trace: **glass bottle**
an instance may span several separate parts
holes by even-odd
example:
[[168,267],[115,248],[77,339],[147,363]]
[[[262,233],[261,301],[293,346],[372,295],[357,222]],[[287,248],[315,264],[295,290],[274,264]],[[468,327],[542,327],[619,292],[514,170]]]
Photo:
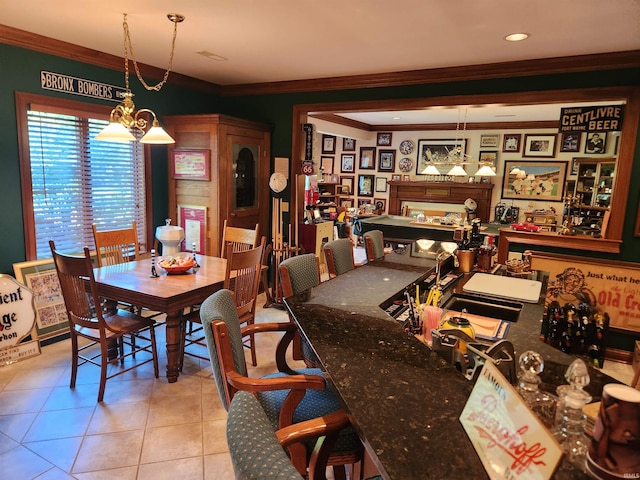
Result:
[[583,411],[585,403],[585,397],[576,390],[568,390],[561,402],[562,407],[560,415],[561,421],[561,428],[555,432],[555,436],[563,449],[565,454],[562,465],[564,470],[573,471],[584,471],[589,442],[584,430],[586,417]]
[[539,385],[541,381],[539,375],[544,369],[544,362],[541,355],[535,351],[529,350],[520,355],[519,362],[520,372],[518,376],[519,382],[517,389],[519,393],[532,411],[537,415],[545,426],[550,429],[554,428],[556,423],[557,397],[552,394],[539,390]]

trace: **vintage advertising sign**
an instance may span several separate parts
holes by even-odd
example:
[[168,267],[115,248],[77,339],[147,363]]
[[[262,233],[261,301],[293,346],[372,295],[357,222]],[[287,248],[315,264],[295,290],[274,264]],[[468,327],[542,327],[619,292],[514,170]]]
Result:
[[608,313],[610,320],[609,327],[640,332],[640,266],[634,263],[614,261],[539,252],[532,252],[531,261],[531,269],[549,272],[549,283],[547,290],[546,305],[555,299],[562,306],[572,302],[576,307],[581,303],[586,303],[591,307]]
[[25,342],[26,338],[34,333],[35,315],[32,292],[10,275],[0,274],[0,364],[8,364],[40,353],[39,347],[33,339]]
[[491,479],[524,479],[531,480],[551,478],[563,456],[562,448],[554,437],[543,425],[536,415],[531,411],[512,385],[508,382],[492,362],[486,362],[460,417],[460,421]]
[[79,78],[57,73],[45,71],[40,71],[41,88],[76,95],[89,97],[118,102],[122,101],[126,89],[116,86]]
[[621,131],[623,122],[625,107],[624,105],[610,105],[606,106],[574,107],[561,108],[559,132],[579,132],[583,131],[590,132]]
[[313,141],[314,125],[308,123],[303,125],[304,136],[305,140],[305,146],[304,157],[302,162],[301,173],[305,175],[312,175],[314,171],[313,162]]

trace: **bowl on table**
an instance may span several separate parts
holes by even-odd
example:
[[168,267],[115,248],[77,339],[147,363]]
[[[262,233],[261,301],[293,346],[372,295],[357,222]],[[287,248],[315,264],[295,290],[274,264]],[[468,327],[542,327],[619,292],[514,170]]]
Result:
[[170,255],[159,257],[158,260],[157,265],[169,274],[184,274],[194,266],[195,262],[193,256],[187,253],[182,254]]

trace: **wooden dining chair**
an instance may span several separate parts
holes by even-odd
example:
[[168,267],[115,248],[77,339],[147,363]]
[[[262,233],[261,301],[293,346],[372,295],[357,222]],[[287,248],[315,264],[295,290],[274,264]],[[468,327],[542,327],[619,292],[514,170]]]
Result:
[[379,230],[371,230],[363,234],[363,238],[365,243],[365,247],[367,259],[368,263],[384,257],[385,254],[384,249],[384,239],[383,232]]
[[[143,317],[132,312],[115,307],[113,311],[104,310],[102,299],[98,296],[90,250],[85,246],[83,256],[75,256],[63,254],[57,251],[53,240],[49,242],[69,319],[72,351],[72,363],[70,389],[75,387],[78,366],[85,363],[90,363],[100,367],[100,377],[98,395],[98,402],[102,402],[107,380],[153,361],[154,375],[158,378],[158,360],[154,327],[155,323],[153,319]],[[150,353],[150,358],[142,360],[135,355],[142,352]],[[79,347],[79,337],[89,340],[88,344]],[[150,331],[149,339],[138,335],[142,331]],[[127,367],[123,366],[126,358],[132,363]],[[132,348],[125,353],[124,345],[128,345]],[[136,338],[136,342],[129,341],[128,336]],[[110,363],[119,362],[119,368]]]
[[[230,290],[233,296],[240,324],[250,325],[254,323],[262,268],[263,253],[265,248],[266,238],[262,237],[260,244],[255,248],[247,250],[234,251],[235,245],[227,243],[227,260],[225,278],[223,288]],[[200,328],[191,331],[187,340],[187,332],[183,328],[182,341],[182,356],[186,354],[205,359],[209,358],[187,350],[189,346],[196,344],[206,347]],[[257,361],[254,336],[250,333],[244,345],[250,350],[252,365],[257,367]],[[200,323],[200,311],[193,311],[185,317],[192,323]]]
[[230,243],[233,247],[233,251],[241,251],[256,247],[259,240],[259,224],[256,224],[255,229],[249,229],[230,226],[227,224],[227,220],[224,219],[222,239],[220,254],[221,258],[226,258],[227,247]]
[[[268,323],[258,323],[241,328],[232,293],[228,290],[224,289],[212,294],[201,306],[200,313],[211,363],[213,376],[223,406],[227,411],[237,392],[246,391],[256,395],[274,430],[330,414],[341,409],[341,403],[327,385],[320,369],[306,368],[294,370],[286,363],[286,352],[296,331],[296,325],[290,322]],[[249,377],[242,338],[250,334],[258,335],[266,332],[280,332],[282,336],[276,348],[275,357],[278,372],[258,378]],[[353,427],[348,427],[342,430],[326,464],[333,466],[335,479],[344,478],[344,466],[361,462],[363,455],[363,447]],[[313,442],[304,445],[296,444],[289,447],[291,460],[299,471],[304,471],[307,465],[307,459],[313,447]]]
[[329,278],[334,278],[339,275],[343,274],[356,268],[353,249],[354,248],[353,244],[349,238],[340,238],[335,240],[325,243],[323,247],[326,261]]
[[98,231],[95,222],[92,226],[98,266],[114,265],[130,261],[140,260],[140,256],[136,222],[133,220],[131,228],[123,229]]

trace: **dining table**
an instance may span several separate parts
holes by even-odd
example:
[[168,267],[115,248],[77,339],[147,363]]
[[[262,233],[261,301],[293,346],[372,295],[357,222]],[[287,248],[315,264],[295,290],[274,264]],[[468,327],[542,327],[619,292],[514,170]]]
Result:
[[201,303],[213,293],[223,288],[226,272],[226,259],[213,256],[197,255],[198,268],[189,270],[182,274],[168,274],[150,258],[129,262],[95,268],[94,273],[98,295],[104,298],[126,303],[166,314],[166,349],[167,359],[166,376],[169,383],[177,382],[179,375],[181,332],[183,319],[183,311],[187,308]]

